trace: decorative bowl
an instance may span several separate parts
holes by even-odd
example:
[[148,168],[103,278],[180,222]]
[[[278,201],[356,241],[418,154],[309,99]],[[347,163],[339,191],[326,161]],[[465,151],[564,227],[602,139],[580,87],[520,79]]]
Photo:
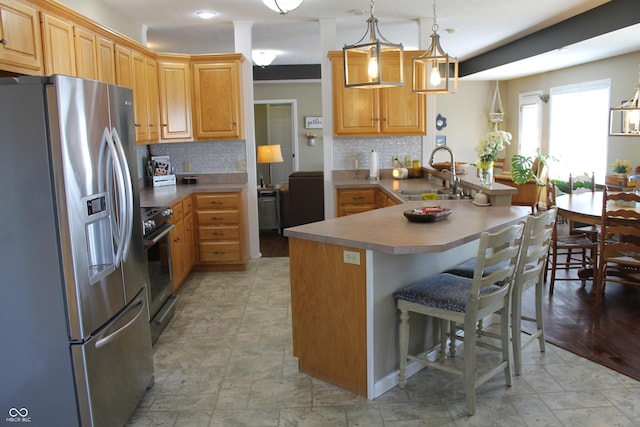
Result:
[[422,207],[409,210],[403,212],[404,216],[411,222],[424,222],[422,223],[434,222],[446,219],[451,213],[451,209],[443,208],[437,206],[431,206],[427,207]]

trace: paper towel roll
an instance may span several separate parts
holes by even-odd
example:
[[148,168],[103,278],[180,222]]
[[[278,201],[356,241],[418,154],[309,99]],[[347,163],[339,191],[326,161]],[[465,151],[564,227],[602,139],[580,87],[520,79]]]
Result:
[[375,150],[371,150],[370,155],[370,164],[369,177],[372,178],[378,178],[378,154]]

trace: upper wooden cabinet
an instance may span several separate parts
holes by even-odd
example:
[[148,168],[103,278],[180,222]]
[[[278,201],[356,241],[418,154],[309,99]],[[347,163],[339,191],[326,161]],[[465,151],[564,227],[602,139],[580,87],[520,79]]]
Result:
[[193,80],[194,116],[195,139],[208,140],[241,139],[243,134],[242,117],[241,65],[242,59],[242,54],[230,54],[228,55],[219,55],[195,56],[192,62]]
[[136,133],[136,142],[142,144],[158,142],[159,138],[159,105],[158,86],[157,65],[155,59],[146,56],[136,51],[132,51],[133,85],[134,110]]
[[101,36],[96,35],[97,65],[98,80],[116,85],[115,63],[114,48],[114,42],[111,40]]
[[74,40],[73,25],[69,22],[41,12],[42,34],[43,36],[45,75],[60,74],[72,76],[76,75],[75,51]]
[[187,140],[192,139],[191,88],[190,68],[189,59],[187,58],[182,61],[178,62],[174,60],[166,60],[162,59],[158,61],[159,89],[161,121],[161,140]]
[[0,68],[12,72],[36,75],[42,74],[42,50],[40,25],[37,10],[32,6],[12,0],[0,0]]
[[[334,130],[335,136],[349,136],[386,135],[393,136],[426,135],[426,97],[411,91],[411,58],[418,52],[405,52],[404,76],[405,86],[381,89],[344,88],[344,77],[342,52],[329,52],[332,63],[333,93]],[[359,67],[364,74],[367,64],[363,62]],[[390,73],[399,74],[399,66]]]
[[96,38],[94,33],[77,26],[73,28],[74,34],[74,38],[76,65],[76,75],[79,77],[96,80],[98,79],[98,71],[96,45]]
[[134,84],[133,81],[133,67],[132,54],[129,48],[116,44],[114,48],[115,70],[116,84],[133,89]]

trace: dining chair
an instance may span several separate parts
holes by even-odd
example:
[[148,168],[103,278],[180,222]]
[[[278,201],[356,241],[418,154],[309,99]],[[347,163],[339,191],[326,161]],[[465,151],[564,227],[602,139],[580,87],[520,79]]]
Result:
[[[495,233],[483,232],[480,238],[477,254],[476,267],[473,278],[469,278],[446,273],[420,280],[393,293],[400,313],[399,336],[399,388],[404,389],[407,383],[406,370],[408,360],[441,370],[462,376],[467,409],[471,415],[475,414],[476,406],[476,388],[503,370],[507,386],[511,385],[510,351],[509,340],[509,316],[501,316],[500,325],[500,346],[487,342],[478,341],[475,332],[476,325],[480,320],[497,312],[510,313],[510,294],[523,235],[524,224],[520,223],[505,228]],[[419,354],[409,356],[409,322],[410,312],[432,317],[440,326],[440,350],[438,360],[432,361]],[[446,348],[447,330],[450,331],[451,344],[449,353],[452,358],[455,353],[456,324],[463,324],[463,368],[456,367],[446,362]],[[476,372],[476,346],[484,347],[500,352],[502,356],[495,366],[480,373]],[[487,275],[483,274],[485,268],[501,264],[505,264]]]
[[614,282],[629,285],[640,285],[640,212],[637,208],[640,201],[640,195],[632,192],[609,192],[605,187],[603,194],[599,265],[596,278],[596,305],[599,306],[604,296],[606,282]]
[[[545,282],[550,272],[549,283],[549,296],[553,295],[556,280],[557,281],[570,281],[578,279],[582,281],[582,286],[586,286],[586,281],[588,277],[593,277],[597,269],[597,242],[592,241],[586,234],[568,234],[559,232],[559,220],[556,220],[553,230],[549,254],[544,275]],[[556,191],[554,182],[549,182],[547,195],[550,206],[555,206],[555,197]],[[562,276],[557,275],[557,270],[576,270],[576,277],[569,274]],[[591,275],[586,273],[591,271]]]
[[[589,225],[577,223],[574,221],[570,220],[568,221],[569,227],[569,234],[584,234],[588,236],[594,242],[598,240],[599,230],[599,226],[595,225]],[[575,183],[572,174],[570,174],[568,184],[568,194],[573,194],[575,190],[574,187]],[[592,172],[591,177],[591,188],[589,189],[591,193],[595,193],[596,188],[595,179],[595,174],[596,173]]]
[[[511,310],[511,337],[514,359],[514,368],[516,375],[521,375],[522,369],[522,349],[537,339],[541,352],[545,352],[544,328],[542,306],[542,297],[544,293],[544,273],[556,219],[557,211],[554,207],[536,216],[532,215],[528,216],[525,228],[512,291]],[[535,317],[522,316],[522,298],[523,292],[535,286],[534,299]],[[471,259],[444,272],[467,277],[473,277],[476,263],[476,259]],[[536,332],[530,335],[523,342],[522,337],[522,321],[536,322]],[[477,333],[495,337],[495,335],[485,331],[481,324],[477,327]],[[484,270],[485,275],[496,269],[496,265]]]

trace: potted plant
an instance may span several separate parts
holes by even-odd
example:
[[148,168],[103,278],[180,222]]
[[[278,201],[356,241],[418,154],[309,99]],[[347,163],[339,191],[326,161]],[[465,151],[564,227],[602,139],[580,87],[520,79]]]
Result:
[[618,174],[626,175],[630,174],[630,170],[631,170],[629,161],[627,160],[616,160],[614,163],[610,164],[611,169],[613,173]]
[[[547,166],[550,159],[550,157],[539,152],[538,151],[536,159],[531,157],[518,154],[514,155],[511,160],[511,175],[513,183],[520,185],[530,181],[532,177],[535,181],[538,186],[545,186],[546,184],[545,180],[539,176],[540,171],[542,171],[544,166]],[[534,173],[534,161],[536,166]]]
[[512,134],[508,132],[500,130],[494,130],[487,133],[480,141],[476,149],[478,156],[478,160],[476,164],[481,182],[485,185],[487,185],[493,181],[492,170],[493,172],[493,161],[497,158],[499,153],[505,149],[506,145],[509,145],[512,138]]

